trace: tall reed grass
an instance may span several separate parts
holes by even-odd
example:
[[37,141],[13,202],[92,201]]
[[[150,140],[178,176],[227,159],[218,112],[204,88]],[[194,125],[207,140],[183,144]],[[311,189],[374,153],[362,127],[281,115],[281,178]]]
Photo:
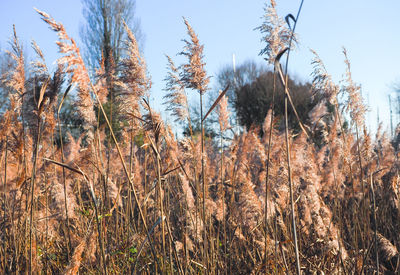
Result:
[[[62,55],[54,74],[48,72],[43,54],[37,44],[32,43],[39,59],[31,64],[34,77],[26,77],[24,54],[15,30],[10,55],[14,61],[13,66],[2,79],[9,89],[9,109],[1,116],[0,141],[0,240],[0,273],[61,274],[292,274],[394,274],[399,272],[399,235],[400,195],[398,149],[387,134],[379,128],[374,136],[365,128],[365,107],[360,92],[360,86],[353,82],[348,52],[344,51],[345,80],[340,85],[333,82],[322,61],[314,50],[312,84],[313,92],[320,101],[309,114],[309,124],[298,120],[300,132],[287,126],[287,110],[293,108],[287,74],[288,62],[283,72],[280,62],[296,44],[295,25],[299,19],[289,14],[285,20],[277,15],[275,0],[265,7],[264,23],[259,27],[267,46],[261,52],[275,69],[274,93],[285,93],[286,117],[280,118],[273,113],[273,102],[261,130],[254,126],[248,131],[235,131],[231,125],[226,90],[220,92],[210,110],[205,110],[204,99],[210,79],[206,72],[202,44],[187,18],[183,21],[188,33],[181,55],[185,57],[185,63],[176,66],[172,58],[168,57],[165,96],[166,107],[190,132],[179,140],[148,100],[151,81],[134,36],[127,26],[126,54],[111,81],[100,68],[95,79],[91,79],[75,42],[67,33],[63,25],[44,12],[37,11],[41,17],[58,36],[57,44]],[[74,85],[77,95],[75,105],[84,124],[82,136],[62,135],[65,131],[60,114],[64,100]],[[112,126],[117,118],[110,119],[103,107],[111,90],[116,91],[113,100],[119,104],[121,134],[117,137]],[[187,94],[198,92],[200,104],[200,132],[196,132],[190,115]],[[205,136],[204,126],[211,112],[217,112],[219,133],[214,140]],[[286,119],[286,131],[279,131],[277,125],[281,119]],[[105,124],[100,124],[100,116],[105,117]],[[347,101],[338,100],[344,94]]]

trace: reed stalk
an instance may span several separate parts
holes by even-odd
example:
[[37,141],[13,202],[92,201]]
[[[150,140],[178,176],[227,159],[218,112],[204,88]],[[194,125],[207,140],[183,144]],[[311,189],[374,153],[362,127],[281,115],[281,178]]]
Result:
[[35,189],[36,171],[37,162],[38,158],[40,141],[41,137],[41,118],[39,113],[37,120],[37,133],[36,142],[34,147],[33,160],[33,164],[31,180],[30,197],[30,206],[29,227],[29,274],[31,275],[33,271],[32,269],[33,265],[33,249],[32,245],[33,239],[33,230],[34,208],[34,193]]

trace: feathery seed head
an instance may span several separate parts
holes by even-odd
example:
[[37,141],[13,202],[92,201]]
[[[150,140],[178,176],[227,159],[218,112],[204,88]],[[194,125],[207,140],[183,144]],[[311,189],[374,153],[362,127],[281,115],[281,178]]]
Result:
[[347,110],[349,110],[351,119],[359,126],[364,126],[365,114],[367,109],[363,102],[361,94],[361,88],[359,85],[355,84],[352,78],[351,70],[350,66],[350,62],[348,58],[346,49],[343,47],[343,53],[345,57],[346,70],[345,79],[346,84],[343,88],[345,92],[347,92],[348,96],[347,105]]
[[20,44],[16,33],[15,26],[13,26],[13,39],[11,44],[12,48],[12,52],[6,51],[15,62],[15,69],[8,73],[4,77],[4,81],[7,86],[14,91],[9,94],[10,100],[10,106],[17,114],[21,114],[22,102],[22,97],[25,92],[25,65],[22,47]]
[[172,111],[172,114],[177,117],[175,121],[185,121],[189,116],[189,108],[186,94],[185,89],[183,82],[179,79],[179,72],[178,68],[176,68],[174,63],[172,59],[168,56],[166,56],[168,60],[168,74],[165,79],[166,83],[167,81],[165,91],[169,92],[164,97],[165,101],[164,104],[167,104],[167,110]]
[[208,90],[209,78],[205,70],[205,62],[203,62],[203,50],[204,46],[199,44],[199,39],[187,20],[184,17],[184,22],[187,28],[188,35],[190,36],[190,40],[183,40],[186,44],[183,51],[179,54],[188,57],[188,63],[183,65],[182,68],[181,79],[184,84],[186,88],[198,90],[200,93],[204,94]]
[[332,77],[328,73],[323,62],[317,53],[317,52],[311,49],[314,56],[312,63],[314,69],[311,75],[313,78],[312,82],[313,90],[321,94],[325,95],[328,101],[332,104],[337,104],[337,96],[339,89],[337,85],[332,81]]
[[78,83],[78,100],[77,105],[80,116],[84,119],[85,123],[84,127],[87,131],[92,128],[96,120],[96,118],[93,107],[93,103],[90,94],[90,79],[79,50],[74,39],[70,38],[66,32],[64,26],[60,23],[58,23],[46,13],[35,9],[42,17],[42,20],[46,22],[50,27],[53,30],[57,32],[59,39],[56,43],[58,45],[60,53],[64,53],[64,56],[58,59],[58,63],[67,65],[65,71],[71,75],[71,83]]
[[[263,34],[262,41],[265,41],[267,45],[264,49],[261,50],[260,55],[267,55],[267,59],[268,63],[273,64],[278,53],[284,49],[289,46],[290,39],[292,34],[291,30],[289,29],[282,18],[278,16],[276,9],[276,2],[273,0],[271,1],[269,6],[267,3],[264,9],[265,13],[263,17],[264,21],[261,26],[256,28]],[[295,36],[294,35],[293,40],[295,43],[297,40]],[[293,48],[293,42],[292,45]]]
[[124,23],[125,30],[127,34],[127,39],[126,44],[128,53],[126,58],[121,61],[122,69],[121,76],[117,84],[121,86],[122,90],[119,94],[119,99],[121,102],[121,110],[127,113],[130,113],[139,116],[140,108],[139,102],[141,97],[145,96],[148,91],[151,87],[151,81],[147,74],[146,63],[143,57],[141,56],[136,39],[134,35],[127,25]]

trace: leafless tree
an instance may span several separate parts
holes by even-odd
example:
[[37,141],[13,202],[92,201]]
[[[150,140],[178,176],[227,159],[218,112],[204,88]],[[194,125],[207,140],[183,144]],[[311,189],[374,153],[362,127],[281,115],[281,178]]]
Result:
[[81,27],[80,34],[84,47],[84,59],[91,69],[98,68],[103,57],[105,70],[107,74],[112,63],[117,64],[120,59],[123,55],[123,44],[125,33],[123,22],[127,24],[133,32],[139,44],[143,44],[143,35],[140,26],[140,22],[135,14],[136,0],[82,0],[83,8],[83,15],[86,21]]

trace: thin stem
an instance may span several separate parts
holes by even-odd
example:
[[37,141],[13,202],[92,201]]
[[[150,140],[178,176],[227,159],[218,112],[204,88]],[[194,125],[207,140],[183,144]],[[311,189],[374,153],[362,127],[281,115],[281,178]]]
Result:
[[289,183],[290,197],[291,207],[292,223],[294,240],[296,259],[297,274],[299,275],[301,274],[299,254],[297,235],[296,230],[296,226],[294,206],[292,180],[290,160],[290,150],[288,132],[288,107],[287,109],[288,101],[288,69],[290,53],[295,31],[300,14],[304,1],[302,0],[299,8],[293,28],[291,33],[286,61],[285,72],[285,88],[287,91],[285,94],[285,131],[286,147],[287,155],[288,175]]
[[[69,261],[71,244],[71,240],[70,236],[68,208],[67,201],[66,180],[65,169],[66,168],[62,167],[62,177],[64,192],[64,205],[66,217],[66,222],[67,242],[67,261]],[[60,143],[61,157],[61,162],[64,163],[64,159],[63,140],[62,131],[60,117],[59,111],[58,111],[57,115],[59,128]],[[60,110],[61,106],[60,107],[58,110]]]
[[[134,148],[134,140],[133,131],[131,128],[130,139],[130,149],[129,166],[129,176],[131,179],[132,175],[133,162]],[[133,117],[132,119],[132,124],[133,122]]]
[[297,24],[302,8],[304,1],[305,0],[302,0],[300,4],[300,6],[297,13],[295,22],[291,33],[288,50],[286,61],[285,70],[285,76],[288,76],[288,71],[289,59],[291,48],[291,44],[292,46],[295,31]]
[[205,182],[204,151],[204,132],[203,111],[203,100],[202,93],[200,90],[200,107],[201,129],[201,177],[202,185],[203,207],[203,263],[205,270],[206,274],[207,272],[207,244],[206,239],[207,241],[206,234],[207,230],[206,225],[206,220],[205,201],[206,189]]
[[[270,155],[272,144],[272,133],[274,114],[275,95],[276,87],[276,75],[274,71],[273,80],[273,90],[271,107],[270,108],[271,112],[271,116],[269,128],[268,147],[267,155],[266,170],[266,174],[265,195],[265,207],[264,211],[265,213],[264,218],[265,234],[264,236],[265,240],[264,255],[265,267],[267,268],[268,257],[267,256],[267,241],[268,223],[267,219],[268,207],[268,199],[269,191],[268,187],[269,183],[270,163]],[[275,72],[275,68],[274,66],[274,70]]]
[[[7,209],[6,205],[7,199],[6,191],[7,175],[7,167],[8,149],[8,136],[6,136],[5,143],[5,155],[4,172],[3,193],[4,207],[3,220],[5,223],[7,214],[6,213]],[[4,256],[4,271],[8,270],[7,269],[7,250],[6,241],[3,242]]]
[[[227,248],[226,226],[226,224],[225,211],[226,211],[225,206],[225,196],[224,177],[223,169],[224,165],[224,156],[223,139],[223,135],[222,128],[220,132],[221,152],[221,171],[220,175],[221,179],[222,194],[222,198],[223,218],[223,225],[224,245],[224,265],[226,262]],[[225,270],[226,268],[225,264],[224,266]]]
[[[45,261],[44,268],[44,274],[47,275],[48,263],[48,220],[46,217],[45,222],[45,236],[44,255],[44,263]],[[45,216],[48,217],[48,183],[47,174],[45,174],[45,183],[46,181],[45,190]]]
[[292,224],[293,232],[295,249],[296,259],[297,274],[300,275],[301,273],[299,255],[298,242],[297,238],[295,214],[294,204],[293,191],[292,175],[291,171],[290,150],[289,140],[288,127],[288,103],[287,96],[285,96],[285,133],[286,147],[287,157],[288,179],[289,183],[290,199],[291,208]]
[[359,162],[360,174],[360,178],[363,194],[364,192],[364,181],[363,170],[362,161],[360,145],[359,133],[358,129],[358,125],[356,123],[356,135],[357,149],[357,153]]
[[34,159],[32,171],[31,184],[31,194],[30,209],[30,213],[29,234],[29,274],[31,275],[32,273],[33,256],[32,251],[33,250],[32,245],[33,218],[34,206],[34,189],[35,185],[36,169],[40,142],[41,132],[40,121],[41,123],[40,112],[37,119],[37,138],[34,151]]
[[376,273],[379,275],[379,259],[378,248],[377,231],[377,227],[376,208],[376,203],[374,187],[373,180],[373,175],[371,172],[370,179],[370,184],[373,202],[373,213],[374,231],[374,239],[375,249],[376,267]]
[[163,259],[162,264],[163,262],[162,268],[163,273],[165,270],[166,248],[165,250],[165,230],[164,217],[163,198],[163,191],[161,177],[160,160],[160,156],[157,150],[156,157],[157,171],[157,175],[159,194],[159,200],[161,216],[162,239]]

